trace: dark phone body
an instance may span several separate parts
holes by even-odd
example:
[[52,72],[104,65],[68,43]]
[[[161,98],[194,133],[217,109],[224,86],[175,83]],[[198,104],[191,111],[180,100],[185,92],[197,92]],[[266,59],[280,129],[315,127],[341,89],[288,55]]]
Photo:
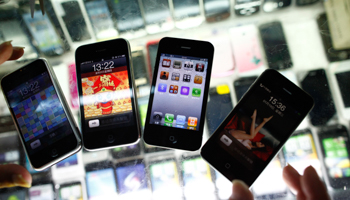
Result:
[[[81,123],[84,148],[88,150],[94,150],[106,148],[112,148],[116,146],[131,144],[135,144],[139,141],[140,132],[139,117],[137,113],[136,95],[133,70],[130,55],[130,50],[128,42],[122,38],[108,41],[81,46],[76,51],[76,65],[78,89],[79,94]],[[91,94],[86,90],[83,91],[83,83],[85,89],[91,88]],[[84,99],[94,101],[89,103],[84,104]]]
[[81,147],[81,143],[79,131],[76,126],[73,118],[54,73],[45,60],[38,59],[4,77],[1,81],[1,85],[4,95],[9,107],[14,122],[21,139],[22,144],[33,168],[40,171],[78,152]]
[[319,0],[296,0],[296,5],[299,6],[309,5],[319,2]]
[[236,0],[234,8],[235,14],[239,16],[248,16],[256,13],[259,12],[261,3],[261,0]]
[[318,27],[321,37],[325,51],[325,53],[327,57],[330,62],[334,62],[344,60],[350,59],[350,49],[338,50],[334,49],[332,41],[331,34],[328,23],[328,21],[326,13],[322,13],[324,14],[320,14],[317,18],[317,21]]
[[[278,72],[270,69],[265,71],[255,82],[233,110],[201,149],[201,156],[229,180],[239,179],[244,181],[247,185],[251,186],[270,161],[274,158],[280,149],[310,110],[313,106],[313,102],[312,98]],[[256,127],[263,125],[252,139],[246,139],[250,128],[254,125],[254,132],[256,128],[254,124],[260,124]],[[237,136],[240,131],[242,138]],[[249,150],[249,140],[251,145]],[[245,134],[241,133],[245,130]]]
[[[151,145],[177,149],[189,150],[193,151],[199,149],[201,145],[208,94],[212,65],[214,47],[208,42],[171,38],[163,38],[159,44],[156,62],[152,84],[148,109],[144,132],[144,139],[146,143]],[[169,111],[173,118],[171,123],[161,123],[162,117],[157,124],[156,112],[163,112],[166,116]],[[185,117],[183,126],[175,128],[167,126],[173,126],[175,115],[179,116],[184,115]],[[168,107],[158,107],[162,105],[153,102],[156,96],[156,102],[164,100],[168,103]],[[169,62],[169,66],[165,67],[160,66],[165,60],[171,60],[166,58],[172,58],[171,67]],[[178,93],[171,90],[171,84],[175,84],[179,85]],[[203,75],[201,77],[200,84],[195,84],[197,74]],[[170,82],[174,73],[179,74],[179,79]],[[198,97],[194,96],[194,91],[196,87],[200,87]],[[189,68],[185,68],[185,63],[189,60],[194,60],[192,64],[188,64]],[[193,126],[185,120],[195,119]],[[168,77],[163,76],[167,72],[161,70],[168,70],[168,74],[173,73]],[[185,104],[182,105],[175,102],[174,99],[179,100]],[[180,65],[174,66],[180,58]],[[192,98],[190,95],[190,86],[192,90]],[[190,78],[186,75],[190,73]],[[164,91],[162,86],[166,87]],[[163,58],[161,63],[160,58]],[[175,103],[177,108],[175,110]],[[167,78],[167,80],[162,79]]]
[[319,69],[317,70],[313,70],[308,72],[304,79],[300,81],[301,87],[313,97],[315,102],[315,107],[310,113],[310,120],[313,125],[317,126],[321,125],[325,125],[329,120],[331,120],[336,113],[336,109],[334,103],[329,85],[326,75],[325,69]]
[[261,25],[259,28],[260,33],[262,40],[265,53],[269,68],[277,70],[291,68],[293,64],[291,58],[288,47],[283,30],[282,25],[280,22],[272,22],[270,23]]
[[234,84],[235,91],[237,102],[240,100],[249,89],[250,87],[258,77],[256,76],[252,76],[250,77],[243,77],[238,79],[234,81],[233,86]]
[[318,134],[321,145],[322,152],[324,159],[323,159],[325,167],[327,172],[326,179],[331,187],[336,189],[340,189],[345,187],[349,187],[350,183],[350,168],[343,168],[339,167],[341,161],[350,160],[350,152],[349,133],[347,129],[342,125],[335,125],[331,126],[327,126],[321,128]]
[[204,6],[204,10],[205,16],[207,22],[214,22],[223,20],[229,17],[230,15],[230,1],[228,0],[204,0],[203,2]]

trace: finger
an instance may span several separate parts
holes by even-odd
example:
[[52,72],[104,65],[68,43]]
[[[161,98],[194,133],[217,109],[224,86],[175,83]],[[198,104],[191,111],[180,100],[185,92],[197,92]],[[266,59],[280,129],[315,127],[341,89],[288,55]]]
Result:
[[44,4],[44,0],[39,0],[40,4],[41,12],[42,10],[42,15],[46,14],[45,13]]
[[252,200],[254,199],[252,194],[247,185],[243,182],[239,180],[235,180],[231,183],[233,183],[232,188],[232,194],[229,200]]
[[13,47],[12,55],[11,56],[8,60],[16,60],[23,56],[24,52],[24,47]]
[[31,187],[32,179],[31,174],[22,166],[14,164],[7,164],[5,165],[0,165],[0,188],[5,188],[18,186],[27,188]]
[[300,178],[301,177],[299,173],[290,165],[288,164],[283,170],[283,178],[286,183],[293,193],[296,194],[300,191],[301,191]]
[[310,166],[305,169],[305,170],[303,175],[300,180],[302,190],[307,199],[310,200],[323,199],[325,200],[330,199],[328,195],[327,190],[324,184],[319,177],[315,169],[311,166]]
[[13,48],[11,42],[13,41],[9,41],[2,43],[0,46],[0,65],[6,61],[11,57],[13,50]]

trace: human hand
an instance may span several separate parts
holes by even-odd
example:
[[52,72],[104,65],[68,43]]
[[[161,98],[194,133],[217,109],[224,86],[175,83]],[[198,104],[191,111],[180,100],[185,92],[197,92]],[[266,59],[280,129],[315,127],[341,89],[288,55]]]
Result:
[[[296,194],[296,200],[317,200],[321,199],[326,200],[330,200],[326,187],[321,180],[318,175],[314,168],[310,166],[305,169],[304,173],[305,174],[301,176],[292,166],[288,165],[283,170],[283,178],[286,183],[293,193]],[[229,200],[254,200],[253,196],[247,185],[243,182],[239,180],[234,180],[232,188],[232,194]]]
[[[17,186],[26,187],[30,187],[32,182],[32,178],[30,173],[23,167],[19,165],[13,164],[6,164],[4,165],[0,165],[0,188],[5,188]],[[11,41],[10,41],[0,44],[0,65],[6,61],[9,60],[15,60],[21,57],[24,53],[23,47],[14,47],[11,45]]]

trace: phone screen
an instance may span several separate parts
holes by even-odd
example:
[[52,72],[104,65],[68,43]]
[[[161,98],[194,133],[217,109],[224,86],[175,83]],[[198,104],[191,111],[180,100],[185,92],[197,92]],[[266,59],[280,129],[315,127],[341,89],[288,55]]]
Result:
[[174,16],[175,20],[180,20],[188,17],[192,17],[200,15],[200,13],[199,0],[173,0],[174,10]]
[[309,166],[313,166],[320,176],[321,174],[322,176],[321,169],[321,165],[317,155],[313,137],[310,130],[305,130],[303,131],[293,135],[288,139],[283,148],[283,152],[285,159],[286,163],[288,163],[294,167],[299,173],[299,174],[303,174],[304,170]]
[[75,154],[71,156],[56,164],[56,167],[59,168],[64,168],[76,165],[78,164],[78,161],[77,154]]
[[260,26],[260,32],[267,59],[268,64],[270,68],[278,70],[292,67],[292,61],[289,52],[287,43],[284,34],[282,26],[280,22],[272,22],[274,23],[267,24]]
[[23,79],[19,85],[13,86],[6,94],[11,110],[14,115],[24,142],[28,154],[32,155],[48,147],[66,136],[73,134],[71,126],[67,119],[67,117],[51,80],[47,71],[45,71],[34,77]]
[[194,157],[196,158],[187,159],[182,162],[182,173],[184,185],[184,195],[187,200],[194,199],[216,199],[215,192],[215,187],[213,183],[209,166],[201,157]]
[[107,4],[105,0],[99,0],[95,1],[86,1],[85,4],[86,10],[88,14],[93,28],[97,39],[100,40],[112,38],[117,37],[118,33],[114,26]]
[[0,195],[0,199],[9,200],[16,199],[25,200],[26,198],[26,190],[22,189],[17,189],[15,190],[9,190],[5,191],[7,190],[1,192]]
[[147,178],[145,169],[145,165],[142,163],[132,163],[129,165],[117,167],[116,172],[117,176],[118,190],[119,195],[131,199],[149,199],[150,197],[150,191],[148,190],[147,181],[145,181]]
[[209,96],[207,106],[207,111],[206,115],[207,121],[207,125],[209,130],[209,134],[212,135],[213,133],[227,116],[231,111],[233,109],[233,105],[230,94],[230,90],[228,86],[229,85],[223,84],[209,89]]
[[142,0],[142,3],[145,16],[145,21],[147,25],[152,24],[165,22],[170,20],[171,22],[171,14],[168,0],[154,0],[150,1],[148,0]]
[[230,1],[228,0],[204,0],[204,8],[206,16],[211,16],[220,13],[229,13],[230,11]]
[[115,177],[114,173],[114,169],[110,168],[106,168],[108,169],[103,169],[94,171],[90,171],[86,172],[86,181],[87,187],[88,197],[90,200],[95,199],[112,199],[117,197],[117,191]]
[[59,190],[59,199],[62,200],[83,200],[82,186],[81,183],[71,183],[73,184],[69,184],[61,186]]
[[20,156],[20,154],[18,150],[13,150],[5,152],[0,152],[0,164],[19,164]]
[[310,120],[313,125],[323,125],[327,123],[336,113],[336,109],[334,105],[334,102],[332,98],[331,93],[326,75],[325,69],[318,69],[320,70],[315,70],[307,72],[307,73],[303,80],[301,80],[301,85],[303,89],[311,95],[314,99],[315,103],[315,107],[311,110],[310,115]]
[[175,161],[171,160],[166,160],[168,161],[164,161],[151,164],[149,168],[150,170],[150,177],[152,186],[153,194],[153,199],[162,200],[160,199],[165,199],[171,197],[176,200],[178,196],[178,199],[181,199],[182,195],[179,179],[178,172]]
[[80,66],[81,80],[83,111],[83,122],[84,130],[88,133],[92,133],[97,134],[98,131],[114,128],[112,129],[123,127],[128,127],[136,125],[132,100],[132,86],[127,63],[127,59],[125,55],[117,55],[115,56],[93,61],[82,62]]
[[35,39],[40,50],[41,51],[45,54],[46,53],[59,55],[63,53],[64,52],[63,47],[61,43],[61,41],[58,35],[55,31],[54,28],[47,15],[43,15],[42,16],[41,11],[35,11],[34,14],[37,17],[33,18],[32,18],[30,13],[23,14],[23,17],[24,21],[28,28],[31,34],[34,38]]
[[335,73],[336,77],[340,90],[344,105],[346,108],[350,107],[350,89],[348,79],[349,81],[348,77],[350,77],[350,71],[346,71],[348,72]]
[[46,184],[42,185],[32,186],[29,190],[29,199],[32,200],[45,200],[54,199],[54,195],[53,186],[52,184]]
[[117,20],[117,26],[119,31],[122,32],[144,28],[144,22],[141,13],[139,4],[137,0],[109,0],[112,2],[115,12]]
[[208,59],[204,58],[191,57],[178,55],[161,54],[159,63],[159,67],[156,84],[150,120],[150,124],[156,124],[156,125],[172,127],[197,131],[200,126],[199,122],[201,119],[204,89],[206,81],[206,77],[208,64]]

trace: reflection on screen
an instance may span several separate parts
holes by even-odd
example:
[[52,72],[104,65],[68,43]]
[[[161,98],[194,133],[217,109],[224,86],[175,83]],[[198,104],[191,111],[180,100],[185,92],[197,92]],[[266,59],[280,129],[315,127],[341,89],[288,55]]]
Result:
[[109,169],[103,169],[95,171],[91,171],[86,173],[86,180],[88,195],[89,200],[102,199],[100,200],[107,199],[116,199],[117,195],[117,191],[115,179],[115,176],[112,168],[107,168]]
[[66,186],[60,188],[59,193],[59,199],[62,200],[83,200],[82,187],[80,183],[78,184],[74,184]]
[[346,71],[348,72],[337,73],[336,76],[341,93],[342,98],[344,105],[346,108],[350,107],[350,88],[349,83],[350,71]]

